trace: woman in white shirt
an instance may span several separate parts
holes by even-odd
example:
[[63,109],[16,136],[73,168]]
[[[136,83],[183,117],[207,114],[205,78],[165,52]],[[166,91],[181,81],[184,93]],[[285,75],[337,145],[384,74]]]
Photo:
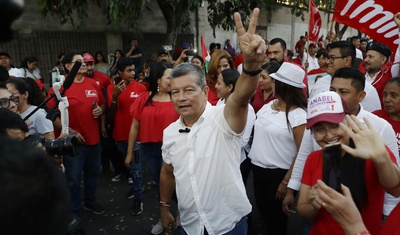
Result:
[[277,72],[269,75],[273,80],[272,88],[275,99],[262,107],[257,113],[257,118],[254,125],[254,134],[252,146],[249,155],[251,159],[253,167],[254,187],[256,203],[258,208],[264,219],[268,234],[287,234],[286,230],[287,224],[287,216],[282,210],[282,201],[285,195],[287,183],[290,178],[291,170],[293,163],[301,142],[306,123],[306,114],[307,100],[302,90],[305,86],[302,82],[305,74],[304,70],[297,65],[285,62],[281,66]]

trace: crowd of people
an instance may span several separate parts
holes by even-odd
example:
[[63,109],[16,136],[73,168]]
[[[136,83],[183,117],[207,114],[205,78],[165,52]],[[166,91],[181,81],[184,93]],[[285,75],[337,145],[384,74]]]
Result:
[[[399,73],[400,47],[394,52],[387,46],[372,39],[352,37],[342,42],[331,32],[325,41],[321,38],[316,42],[309,42],[303,35],[295,46],[296,54],[290,52],[284,39],[275,37],[267,43],[255,32],[260,9],[254,9],[247,31],[243,27],[239,13],[234,15],[240,50],[236,50],[227,39],[223,48],[214,42],[210,46],[211,59],[207,68],[202,57],[193,53],[188,43],[182,43],[180,54],[174,60],[166,49],[160,50],[153,59],[145,60],[137,39],[132,39],[130,51],[115,50],[113,63],[109,63],[103,53],[97,52],[93,55],[84,51],[73,50],[59,54],[55,68],[69,80],[59,91],[54,87],[46,91],[35,55],[26,57],[19,68],[13,68],[11,56],[5,52],[0,52],[1,77],[0,88],[0,132],[1,138],[0,181],[5,185],[0,197],[14,197],[14,209],[23,207],[34,210],[36,206],[27,202],[32,199],[54,203],[54,211],[45,212],[64,216],[57,234],[84,234],[83,229],[70,224],[79,220],[83,208],[102,215],[106,210],[98,201],[97,185],[103,170],[111,165],[115,172],[110,181],[117,182],[126,179],[132,186],[127,195],[133,202],[131,212],[133,216],[140,216],[147,206],[143,202],[143,171],[148,169],[154,185],[158,190],[160,221],[151,229],[151,234],[170,233],[179,226],[180,234],[253,234],[252,207],[246,192],[248,177],[252,171],[255,205],[262,217],[263,234],[287,234],[288,217],[297,212],[304,221],[300,234],[389,234],[385,231],[399,231],[398,225],[400,186],[399,154],[400,148],[400,78]],[[20,148],[28,145],[19,142],[30,135],[41,135],[47,142],[70,135],[74,135],[74,151],[53,156],[58,168],[43,159],[42,145],[23,153]],[[331,181],[322,181],[327,147],[339,143],[340,149],[335,156],[339,161],[340,175],[335,178],[337,188],[332,188]],[[27,173],[28,184],[37,186],[37,191],[32,190],[22,197],[15,197],[16,192],[9,175],[15,174],[7,164]],[[65,117],[60,114],[51,119],[48,114],[59,103],[53,98],[58,91],[68,99],[68,130],[65,130]],[[21,216],[22,220],[31,221],[30,226],[43,229],[41,234],[53,234],[56,229],[51,223],[46,226]],[[51,190],[61,195],[57,200],[45,199],[42,190]],[[1,205],[1,218],[5,218],[13,209],[10,205]],[[27,162],[26,166],[10,158],[12,151]],[[178,213],[170,211],[171,199],[178,204]],[[310,84],[307,75],[324,74]],[[54,175],[53,181],[49,182],[41,179],[45,173]],[[396,13],[394,23],[400,28],[400,13]],[[28,166],[29,158],[33,156],[39,160]],[[141,168],[144,160],[148,168]],[[45,97],[52,98],[45,104]]]

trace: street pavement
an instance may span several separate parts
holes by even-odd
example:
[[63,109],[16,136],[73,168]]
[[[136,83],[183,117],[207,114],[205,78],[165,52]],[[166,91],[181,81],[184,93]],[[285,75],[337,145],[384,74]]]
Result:
[[[150,234],[151,228],[158,222],[159,216],[159,202],[157,196],[157,188],[151,184],[150,178],[144,165],[144,173],[143,177],[144,187],[143,197],[144,209],[143,213],[137,216],[133,216],[130,209],[133,203],[133,199],[128,199],[126,196],[131,187],[124,178],[119,182],[115,183],[111,182],[112,172],[107,172],[102,174],[98,187],[97,195],[98,201],[105,209],[105,213],[101,215],[97,215],[89,211],[83,211],[81,215],[84,227],[88,235],[146,235]],[[254,235],[261,235],[263,230],[261,226],[261,218],[255,206],[252,184],[252,175],[250,174],[248,181],[247,188],[248,196],[253,206],[252,216],[253,220]],[[292,217],[289,224],[289,235],[299,234],[301,222],[297,219]],[[171,211],[174,216],[177,210],[175,204],[171,203]],[[176,230],[173,235],[180,234]]]

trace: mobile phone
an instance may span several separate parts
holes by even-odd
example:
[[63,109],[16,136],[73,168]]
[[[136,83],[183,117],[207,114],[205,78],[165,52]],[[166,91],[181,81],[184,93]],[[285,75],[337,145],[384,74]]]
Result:
[[334,144],[329,144],[324,147],[323,150],[323,167],[322,171],[323,175],[323,180],[325,184],[339,192],[341,192],[341,168],[340,170],[341,152],[342,152],[341,145],[340,143],[332,143]]
[[187,56],[193,56],[195,54],[194,50],[187,50],[186,53]]
[[92,105],[94,110],[95,109],[98,107],[98,106],[96,102],[97,101],[93,101]]
[[117,85],[122,81],[122,77],[120,76],[118,76],[114,78],[115,85]]

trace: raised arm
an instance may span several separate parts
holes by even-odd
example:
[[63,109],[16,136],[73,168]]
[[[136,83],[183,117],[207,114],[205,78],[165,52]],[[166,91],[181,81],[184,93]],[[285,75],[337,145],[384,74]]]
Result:
[[261,70],[261,64],[265,56],[266,48],[264,40],[260,36],[255,34],[257,21],[259,14],[259,9],[255,8],[252,14],[249,26],[247,33],[243,26],[239,13],[235,12],[234,16],[237,33],[244,60],[243,67],[243,72],[237,81],[235,90],[227,101],[224,110],[224,116],[232,130],[240,134],[244,129],[246,124],[248,105],[251,97],[256,90]]

